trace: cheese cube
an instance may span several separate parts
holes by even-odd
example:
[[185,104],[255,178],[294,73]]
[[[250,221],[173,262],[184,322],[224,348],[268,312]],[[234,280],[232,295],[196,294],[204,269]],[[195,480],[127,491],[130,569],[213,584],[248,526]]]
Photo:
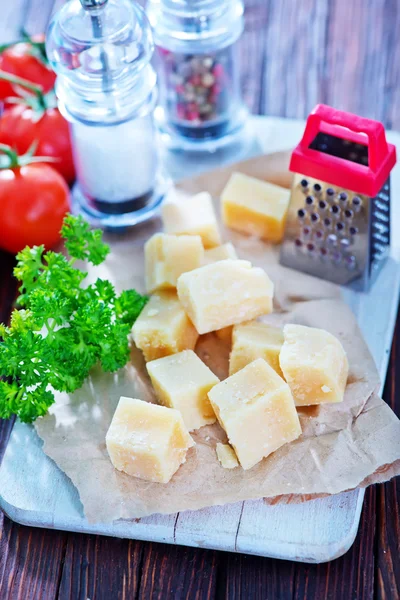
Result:
[[274,243],[280,242],[283,238],[285,222],[290,198],[290,190],[240,173],[233,173],[223,191],[221,196],[222,206],[222,215],[225,225],[237,231],[256,236]]
[[187,450],[195,445],[185,426],[181,415],[178,411],[159,406],[136,399],[121,397],[106,436],[106,445],[112,463],[116,469],[138,478],[153,482],[168,483],[173,475],[186,459]]
[[221,238],[213,205],[211,196],[206,192],[202,192],[190,198],[166,201],[162,206],[162,217],[164,228],[167,233],[178,235],[186,234],[189,235],[200,235],[203,242],[204,248],[211,248],[221,244]]
[[225,260],[198,268],[179,277],[177,288],[179,298],[185,310],[200,334],[206,333],[241,322],[249,320],[272,311],[273,285],[266,273],[260,268],[252,267],[250,262],[242,260]]
[[204,258],[204,264],[210,264],[221,260],[230,259],[238,259],[236,251],[232,243],[228,242],[220,246],[215,247],[205,251]]
[[202,265],[204,261],[204,250],[200,236],[177,236],[160,233],[157,233],[150,238],[145,245],[144,249],[145,253],[145,274],[146,288],[147,292],[152,293],[160,289],[176,288],[177,280],[182,273],[189,271]]
[[217,443],[216,448],[217,457],[223,468],[228,469],[236,468],[239,464],[235,453],[231,446],[228,444]]
[[152,296],[133,325],[132,334],[135,345],[142,350],[146,361],[148,361],[179,352],[185,349],[194,349],[198,338],[197,332],[181,305],[175,292],[171,291],[164,291]]
[[300,423],[292,396],[288,384],[261,358],[254,361],[235,374],[215,386],[209,393],[209,397],[219,422],[227,434],[230,443],[233,447],[241,465],[246,470],[251,468],[261,460],[285,444],[297,438],[301,433]]
[[347,357],[343,347],[338,339],[327,331],[311,327],[289,324],[284,327],[284,342],[280,355],[280,365],[286,380],[290,387],[297,406],[312,405],[324,403],[334,403],[343,401],[349,368]]
[[231,344],[232,340],[232,338],[233,326],[229,326],[215,331],[215,333],[218,338],[219,339],[226,344]]
[[279,362],[279,355],[284,339],[282,330],[264,323],[256,321],[251,321],[239,325],[235,325],[233,329],[232,341],[233,343],[229,363],[229,374],[232,375],[253,361],[258,358],[262,358],[282,377],[283,377]]
[[147,370],[151,379],[157,397],[161,404],[168,407],[174,408],[180,411],[186,426],[189,431],[197,429],[205,425],[214,423],[216,418],[208,397],[208,391],[220,381],[192,350],[185,351],[147,363]]

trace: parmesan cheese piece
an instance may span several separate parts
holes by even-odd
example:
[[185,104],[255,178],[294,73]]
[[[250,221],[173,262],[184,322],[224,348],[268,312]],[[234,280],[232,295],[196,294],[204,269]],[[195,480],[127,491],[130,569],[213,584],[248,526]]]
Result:
[[291,389],[296,405],[300,406],[339,402],[343,400],[349,369],[347,357],[342,345],[338,339],[327,331],[315,328],[291,324],[284,327],[284,342],[280,355],[280,365],[285,378]]
[[235,230],[262,238],[273,243],[279,243],[283,238],[285,222],[290,196],[290,190],[240,173],[233,173],[222,193],[221,199],[222,203],[222,213],[224,224]]
[[189,235],[200,235],[205,248],[210,248],[221,245],[221,238],[213,205],[211,195],[205,191],[190,198],[170,200],[166,201],[162,206],[162,218],[165,231],[167,233],[178,235],[186,234]]
[[176,410],[152,404],[136,399],[121,397],[106,436],[106,445],[112,463],[116,469],[138,478],[153,482],[167,483],[186,459],[187,450],[195,445],[184,424],[181,414]]
[[279,355],[284,339],[282,330],[264,323],[256,321],[251,321],[246,323],[235,325],[233,329],[232,340],[232,349],[229,362],[229,374],[232,375],[253,361],[258,358],[263,358],[282,378],[283,376],[279,362]]
[[301,433],[301,427],[289,386],[264,360],[260,358],[251,363],[240,371],[213,387],[209,393],[209,397],[219,422],[227,434],[230,443],[233,447],[241,465],[245,470],[250,469],[261,460],[285,444],[297,438]]
[[157,397],[161,404],[179,410],[189,431],[197,429],[205,425],[214,423],[216,418],[208,397],[208,393],[213,386],[220,382],[219,380],[191,349],[182,352],[147,363],[147,370],[150,376]]
[[236,468],[239,464],[235,453],[232,447],[228,444],[217,443],[216,448],[217,457],[223,468],[227,469],[231,469]]
[[179,298],[186,312],[195,326],[199,334],[203,334],[254,318],[272,311],[273,285],[266,273],[260,268],[252,267],[250,262],[242,260],[225,260],[198,268],[179,277],[177,288]]
[[230,259],[238,259],[237,254],[235,249],[232,243],[228,242],[220,246],[215,247],[205,251],[204,258],[204,264],[210,264],[221,260]]
[[182,273],[189,271],[202,265],[204,261],[204,250],[200,236],[189,236],[185,235],[179,236],[157,233],[150,238],[146,243],[144,248],[145,258],[145,273],[146,289],[149,294],[161,289],[176,288],[177,280]]
[[148,361],[179,352],[185,349],[194,349],[198,338],[198,333],[184,311],[174,291],[164,291],[152,296],[133,325],[132,334],[136,346],[142,350],[146,361]]

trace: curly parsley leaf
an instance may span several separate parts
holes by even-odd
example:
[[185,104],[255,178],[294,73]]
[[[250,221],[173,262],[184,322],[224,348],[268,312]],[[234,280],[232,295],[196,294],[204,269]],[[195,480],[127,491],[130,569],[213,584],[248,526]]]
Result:
[[137,318],[147,302],[148,302],[148,296],[143,296],[133,289],[123,291],[115,301],[116,317],[123,322],[129,324],[134,322]]
[[16,257],[18,262],[16,267],[14,269],[14,275],[21,283],[20,290],[20,294],[18,301],[21,306],[24,306],[28,298],[30,292],[34,289],[36,281],[43,269],[43,254],[45,249],[43,245],[39,246],[27,247],[18,253]]
[[65,218],[62,231],[70,258],[52,251],[45,252],[43,246],[27,247],[17,255],[18,262],[13,273],[21,283],[19,302],[25,309],[13,311],[9,327],[0,324],[0,371],[7,379],[0,382],[0,418],[8,418],[15,413],[22,421],[30,422],[45,414],[54,401],[54,390],[63,391],[70,393],[81,387],[91,368],[99,363],[105,371],[115,371],[124,366],[129,359],[128,335],[132,326],[148,299],[133,290],[126,290],[118,296],[111,282],[100,279],[85,288],[80,287],[87,273],[74,267],[75,260],[83,259],[95,265],[102,263],[109,251],[109,247],[102,242],[102,231],[92,230],[82,218],[69,215]]
[[73,258],[87,260],[95,265],[99,265],[104,261],[110,250],[108,245],[102,242],[102,231],[98,229],[96,230],[90,230],[89,224],[80,216],[76,217],[69,214],[64,220],[61,232],[62,237],[65,239],[65,245],[69,253]]

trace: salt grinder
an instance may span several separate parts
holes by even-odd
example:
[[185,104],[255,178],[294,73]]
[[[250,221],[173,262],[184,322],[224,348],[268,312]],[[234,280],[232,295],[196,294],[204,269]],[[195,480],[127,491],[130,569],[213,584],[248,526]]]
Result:
[[290,168],[294,175],[284,239],[281,249],[280,261],[284,265],[342,285],[351,285],[354,289],[367,290],[376,277],[390,251],[390,173],[396,162],[396,148],[387,142],[384,128],[381,123],[318,104],[308,118],[302,139],[291,155]]
[[160,91],[159,106],[156,112],[157,120],[163,135],[163,140],[170,148],[199,151],[213,151],[235,140],[242,130],[246,115],[240,89],[240,59],[237,42],[244,28],[242,0],[149,0],[147,11],[153,30],[156,47],[157,67]]
[[161,202],[167,183],[160,172],[159,161],[153,113],[156,102],[156,75],[150,63],[154,51],[150,26],[143,10],[132,0],[70,0],[55,15],[47,32],[46,48],[52,66],[57,73],[56,91],[60,110],[70,124],[77,178],[73,191],[74,211],[80,212],[92,223],[112,228],[133,225],[150,217]]

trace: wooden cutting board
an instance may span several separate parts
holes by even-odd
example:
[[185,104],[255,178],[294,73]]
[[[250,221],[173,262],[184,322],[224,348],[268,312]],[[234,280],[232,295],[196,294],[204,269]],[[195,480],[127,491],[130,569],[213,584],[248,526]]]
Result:
[[[11,519],[26,525],[210,548],[315,563],[331,560],[345,553],[353,542],[357,531],[364,493],[359,490],[297,504],[268,504],[261,499],[171,515],[156,515],[131,521],[125,520],[107,524],[89,524],[84,517],[78,494],[71,482],[43,452],[40,440],[31,426],[16,422],[0,468],[0,506]],[[343,289],[343,296],[356,315],[368,345],[384,382],[396,316],[400,284],[400,166],[393,170],[392,182],[393,196],[393,215],[392,220],[394,248],[375,286],[368,295]],[[262,151],[273,152],[293,147],[300,138],[304,127],[304,122],[279,119],[253,118],[252,125]],[[291,176],[282,167],[289,154],[275,155],[240,163],[239,169],[251,175],[267,178],[273,173],[272,181],[281,185],[288,185]],[[175,173],[189,175],[191,168],[190,161],[179,155],[170,158]],[[202,188],[203,174],[181,184],[186,191],[197,191]],[[222,167],[214,181],[217,192],[226,180],[231,167]],[[400,135],[389,132],[388,139],[400,148]],[[214,165],[225,159],[216,154]]]

